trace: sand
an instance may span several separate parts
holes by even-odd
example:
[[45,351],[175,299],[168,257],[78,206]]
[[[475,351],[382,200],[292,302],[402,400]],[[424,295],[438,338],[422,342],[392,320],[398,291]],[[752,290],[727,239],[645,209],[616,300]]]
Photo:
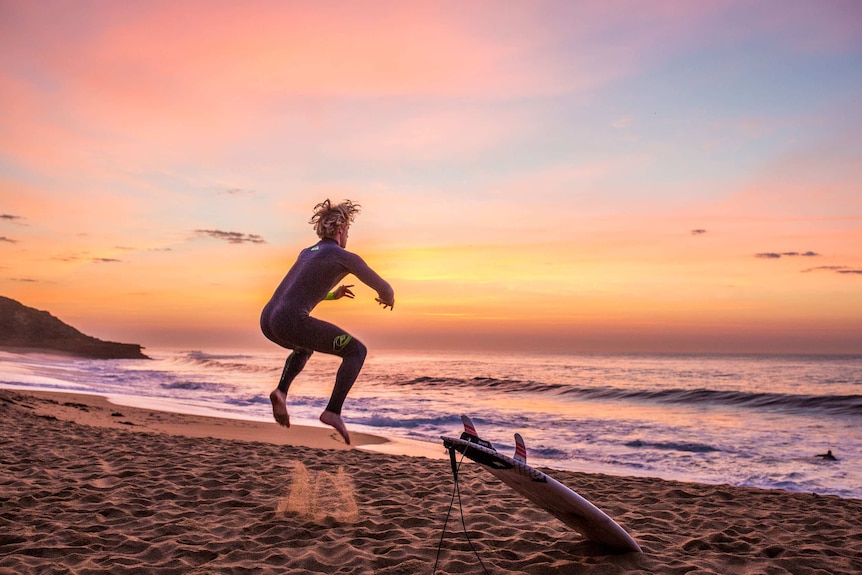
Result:
[[0,573],[147,573],[212,574],[220,573],[431,574],[438,556],[437,573],[484,573],[471,544],[490,573],[622,574],[626,573],[805,574],[862,573],[862,500],[764,490],[550,470],[555,478],[584,495],[620,523],[641,544],[643,554],[611,555],[526,501],[473,463],[461,466],[460,486],[468,543],[456,504],[441,544],[441,534],[454,489],[447,459],[368,452],[355,444],[388,448],[381,438],[355,433],[352,449],[339,442],[330,429],[312,427],[284,429],[272,424],[171,414],[113,405],[96,396],[0,390]]

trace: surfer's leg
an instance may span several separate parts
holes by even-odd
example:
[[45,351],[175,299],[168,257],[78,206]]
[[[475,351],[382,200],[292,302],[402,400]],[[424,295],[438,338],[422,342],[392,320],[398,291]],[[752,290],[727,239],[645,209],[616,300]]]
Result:
[[286,394],[291,384],[297,375],[302,371],[313,352],[305,349],[297,348],[290,354],[285,363],[278,387],[278,390]]
[[297,375],[301,372],[312,353],[313,352],[299,348],[294,350],[286,360],[278,387],[270,395],[274,418],[281,426],[290,427],[289,417],[286,403],[287,401],[287,393],[290,385]]
[[358,340],[347,335],[350,339],[341,349],[339,354],[342,358],[342,363],[338,371],[335,384],[328,405],[320,417],[320,421],[335,428],[342,436],[347,444],[350,444],[350,435],[341,417],[342,406],[349,392],[356,380],[364,363],[367,353],[367,348]]
[[337,373],[335,385],[328,405],[326,410],[339,415],[347,395],[355,382],[364,364],[367,354],[367,347],[355,338],[351,338],[350,342],[345,346],[339,355],[342,357],[342,362]]
[[[364,345],[336,325],[306,315],[292,325],[290,340],[294,350],[314,351],[340,356],[342,360],[329,403],[320,417],[320,421],[335,428],[349,445],[351,439],[341,417],[341,409],[347,395],[356,380],[363,365],[368,350]],[[289,384],[292,379],[289,374],[299,371],[304,363],[295,365],[289,360],[282,378],[287,378]],[[278,388],[271,396],[274,408],[281,400],[281,392]]]

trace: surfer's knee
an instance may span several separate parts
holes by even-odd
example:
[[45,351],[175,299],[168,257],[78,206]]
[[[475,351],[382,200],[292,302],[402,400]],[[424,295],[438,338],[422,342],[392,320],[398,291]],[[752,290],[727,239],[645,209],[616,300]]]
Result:
[[293,353],[298,361],[302,361],[304,362],[308,360],[313,354],[313,350],[308,349],[304,348],[294,348]]
[[351,338],[341,350],[340,355],[344,358],[349,358],[364,362],[367,355],[367,347],[362,342],[355,338]]

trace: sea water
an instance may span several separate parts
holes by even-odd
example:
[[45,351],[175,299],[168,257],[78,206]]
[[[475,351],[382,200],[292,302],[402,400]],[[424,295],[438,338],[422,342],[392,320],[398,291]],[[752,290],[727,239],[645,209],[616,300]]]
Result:
[[[372,351],[342,413],[351,430],[427,442],[441,448],[440,435],[458,436],[462,430],[460,414],[470,414],[480,434],[505,453],[513,451],[515,431],[525,438],[530,463],[548,468],[832,494],[848,498],[862,498],[862,356],[605,354],[553,355],[518,353],[417,353]],[[278,381],[286,355],[280,352],[147,351],[154,359],[101,361],[0,352],[0,386],[102,394],[119,403],[187,413],[272,421],[268,395]],[[315,425],[331,391],[339,359],[316,353],[290,390],[289,405],[292,422]],[[831,448],[837,462],[815,457]]]

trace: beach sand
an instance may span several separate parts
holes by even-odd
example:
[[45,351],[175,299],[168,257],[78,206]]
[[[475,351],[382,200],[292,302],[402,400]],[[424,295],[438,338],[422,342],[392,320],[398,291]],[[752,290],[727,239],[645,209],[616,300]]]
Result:
[[[434,458],[379,453],[345,446],[326,428],[293,426],[289,431],[272,424],[174,414],[114,405],[97,396],[0,390],[0,573],[143,573],[212,574],[223,573],[432,574],[453,492],[452,475],[441,444]],[[644,553],[617,555],[607,553],[509,489],[475,464],[465,462],[460,473],[460,491],[469,538],[490,573],[622,574],[626,573],[805,574],[862,573],[862,500],[754,489],[558,471],[550,475],[582,494],[620,523],[640,544]],[[483,569],[464,534],[456,502],[442,542],[437,573],[483,573]],[[354,433],[354,444],[409,452],[409,445],[385,444],[381,438]]]

